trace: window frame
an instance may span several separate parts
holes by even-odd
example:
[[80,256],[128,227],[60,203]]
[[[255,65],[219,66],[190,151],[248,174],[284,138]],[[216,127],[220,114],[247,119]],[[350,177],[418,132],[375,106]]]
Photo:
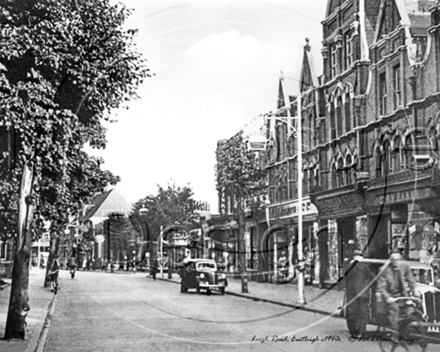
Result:
[[393,98],[394,108],[396,109],[401,106],[402,106],[402,92],[401,75],[401,71],[400,64],[393,66],[393,93],[394,100]]
[[351,34],[352,33],[347,33],[345,37],[345,69],[347,70],[350,68],[354,61],[353,44],[353,38]]
[[381,116],[386,115],[387,111],[387,89],[386,72],[379,73],[379,113]]

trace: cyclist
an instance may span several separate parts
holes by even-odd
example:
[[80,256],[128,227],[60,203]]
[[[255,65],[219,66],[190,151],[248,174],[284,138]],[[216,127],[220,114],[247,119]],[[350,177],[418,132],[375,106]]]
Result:
[[388,311],[391,328],[399,332],[400,308],[397,297],[408,297],[413,295],[414,291],[414,279],[408,265],[402,261],[402,257],[400,251],[394,251],[390,257],[390,262],[384,265],[381,269],[382,274],[378,281],[378,292],[389,311]]

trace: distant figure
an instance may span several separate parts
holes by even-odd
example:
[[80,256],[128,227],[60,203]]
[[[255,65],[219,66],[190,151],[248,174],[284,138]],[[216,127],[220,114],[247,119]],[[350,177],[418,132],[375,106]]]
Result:
[[40,260],[40,269],[43,269],[45,267],[45,263],[43,255],[41,253]]
[[51,268],[48,274],[50,281],[51,279],[52,287],[52,293],[53,291],[55,295],[59,289],[59,274],[60,264],[59,257],[56,253],[54,260],[53,260]]
[[75,259],[75,257],[71,257],[69,260],[69,264],[68,264],[70,272],[70,273],[72,280],[75,276],[76,269],[77,265]]
[[281,279],[283,279],[287,277],[288,266],[286,253],[285,251],[282,251],[277,263],[278,275],[279,275]]
[[153,262],[152,271],[151,269],[151,274],[154,280],[156,280],[156,275],[158,271],[158,262],[157,257],[156,257]]

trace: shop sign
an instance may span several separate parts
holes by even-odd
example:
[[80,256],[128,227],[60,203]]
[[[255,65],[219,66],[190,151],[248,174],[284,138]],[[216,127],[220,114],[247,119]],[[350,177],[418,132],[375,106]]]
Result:
[[[298,216],[298,212],[299,210],[298,206],[298,202],[291,202],[293,203],[284,204],[272,207],[269,208],[269,219],[276,219],[292,217]],[[317,212],[316,207],[309,201],[311,200],[303,201],[302,206],[303,215],[316,214]]]
[[175,246],[185,246],[189,243],[188,242],[190,236],[188,233],[184,232],[175,232],[170,235],[170,243]]
[[409,202],[420,199],[430,198],[435,196],[431,188],[425,188],[423,189],[415,189],[392,193],[387,194],[378,196],[376,196],[375,201],[375,205],[388,204],[402,203]]
[[349,193],[345,194],[339,194],[330,198],[318,199],[316,202],[321,214],[324,215],[344,213],[350,213],[354,211],[358,212],[362,210],[364,205],[364,200],[362,196],[356,193]]
[[172,245],[177,246],[186,246],[188,245],[188,241],[189,240],[185,239],[179,238],[181,239],[173,239],[172,244]]

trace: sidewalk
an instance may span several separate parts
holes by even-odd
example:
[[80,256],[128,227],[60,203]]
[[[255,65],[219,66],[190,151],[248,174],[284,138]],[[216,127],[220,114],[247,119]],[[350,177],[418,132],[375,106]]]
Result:
[[[224,293],[258,301],[262,301],[294,308],[302,309],[308,311],[326,315],[333,315],[336,317],[340,317],[340,308],[343,302],[344,291],[338,290],[336,287],[332,289],[322,289],[312,286],[304,286],[304,295],[307,304],[298,304],[298,288],[295,280],[291,283],[283,284],[248,282],[248,289],[249,293],[242,293],[241,284],[241,279],[228,278],[228,286]],[[159,273],[157,279],[180,284],[180,278],[178,274],[173,274],[173,279],[168,279],[165,273],[162,279]]]
[[[46,271],[45,269],[31,268],[29,276],[29,304],[31,308],[26,319],[27,325],[26,329],[25,340],[20,340],[16,339],[11,341],[7,341],[3,339],[4,337],[11,286],[9,285],[0,290],[0,351],[5,352],[34,352],[37,348],[41,333],[45,324],[50,306],[55,296],[50,290],[43,288],[44,278]],[[4,280],[11,283],[11,280]]]

